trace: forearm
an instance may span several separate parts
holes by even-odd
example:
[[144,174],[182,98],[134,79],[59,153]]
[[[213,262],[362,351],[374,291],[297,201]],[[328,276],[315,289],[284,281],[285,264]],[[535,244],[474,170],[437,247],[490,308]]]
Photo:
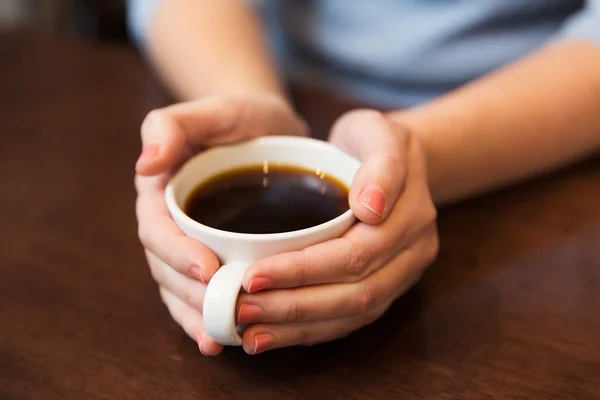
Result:
[[180,100],[189,100],[209,95],[218,94],[266,93],[284,96],[259,20],[252,9],[238,0],[166,0],[161,3],[149,22],[146,40],[146,45],[150,58],[164,81]]
[[600,48],[590,43],[573,41],[554,44],[520,61],[426,105],[411,110],[392,112],[392,116],[408,127],[421,141],[427,154],[430,186],[434,200],[439,204],[478,194],[575,161],[598,151],[600,147]]

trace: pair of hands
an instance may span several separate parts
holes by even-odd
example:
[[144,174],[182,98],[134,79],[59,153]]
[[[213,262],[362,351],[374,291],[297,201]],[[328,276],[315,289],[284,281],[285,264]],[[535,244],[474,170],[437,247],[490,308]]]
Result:
[[[357,110],[342,116],[332,129],[331,142],[362,161],[350,191],[349,205],[359,220],[343,237],[312,246],[301,251],[285,253],[258,261],[247,270],[243,282],[244,293],[238,297],[237,314],[238,323],[250,324],[243,335],[243,349],[251,355],[271,349],[295,345],[308,345],[340,338],[378,319],[396,299],[416,282],[438,253],[436,211],[428,190],[425,158],[418,141],[405,128],[375,111]],[[269,96],[210,98],[179,104],[150,112],[142,125],[143,151],[136,165],[137,211],[139,234],[152,274],[159,286],[160,294],[172,317],[198,345],[204,355],[218,355],[223,349],[206,334],[202,321],[202,306],[206,285],[219,267],[218,259],[207,247],[183,234],[171,219],[164,200],[164,191],[170,176],[190,157],[208,147],[264,135],[307,135],[307,127],[283,101]]]

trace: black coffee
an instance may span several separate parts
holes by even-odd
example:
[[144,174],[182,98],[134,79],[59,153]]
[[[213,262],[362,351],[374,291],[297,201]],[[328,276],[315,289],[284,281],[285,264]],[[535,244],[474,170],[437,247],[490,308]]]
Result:
[[200,185],[192,191],[186,202],[184,212],[193,219],[205,225],[225,231],[241,233],[262,234],[288,232],[312,227],[336,218],[349,209],[348,200],[348,189],[342,182],[319,171],[305,169],[298,166],[267,163],[263,165],[254,165],[225,172]]

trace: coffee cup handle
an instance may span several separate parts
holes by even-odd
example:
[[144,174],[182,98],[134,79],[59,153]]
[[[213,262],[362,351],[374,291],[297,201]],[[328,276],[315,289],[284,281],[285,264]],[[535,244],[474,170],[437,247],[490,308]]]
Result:
[[208,335],[218,343],[223,345],[232,346],[242,346],[242,339],[240,335],[244,328],[243,326],[236,326],[236,312],[237,298],[241,288],[244,274],[249,265],[248,263],[238,262],[233,262],[220,267],[211,279],[206,289],[203,306],[203,320],[205,329]]

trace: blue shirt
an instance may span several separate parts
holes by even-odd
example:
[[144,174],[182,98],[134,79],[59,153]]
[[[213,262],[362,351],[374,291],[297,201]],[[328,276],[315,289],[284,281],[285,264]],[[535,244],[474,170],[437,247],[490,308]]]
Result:
[[[549,42],[563,38],[580,38],[600,43],[600,0],[430,0],[252,0],[262,16],[281,68],[290,80],[322,86],[385,106],[410,106],[429,100],[525,55]],[[148,21],[160,0],[129,0],[129,22],[131,31],[142,47]]]

